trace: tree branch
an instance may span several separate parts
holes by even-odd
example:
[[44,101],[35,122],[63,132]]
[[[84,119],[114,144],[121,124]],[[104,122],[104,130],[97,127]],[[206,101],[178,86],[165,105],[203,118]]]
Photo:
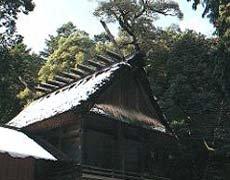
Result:
[[30,87],[29,86],[27,82],[23,80],[21,76],[19,76],[18,79],[21,84],[26,88]]
[[118,21],[121,27],[132,37],[133,41],[132,41],[136,51],[140,51],[140,48],[138,44],[136,35],[133,32],[132,27],[128,22],[128,21],[125,17],[124,11],[123,13],[120,9],[119,12],[121,14],[119,18],[116,14],[115,12],[114,15]]
[[151,8],[151,10],[157,13],[167,16],[176,16],[176,14],[168,13],[169,11],[170,13],[170,10],[162,11],[157,9]]
[[136,19],[143,15],[146,10],[146,5],[147,3],[143,0],[141,0],[142,4],[143,4],[143,8],[139,13],[134,16],[134,19]]

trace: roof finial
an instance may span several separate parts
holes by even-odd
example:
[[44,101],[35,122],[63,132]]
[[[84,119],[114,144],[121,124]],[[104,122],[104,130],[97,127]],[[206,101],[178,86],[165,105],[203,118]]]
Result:
[[106,32],[107,33],[110,40],[114,45],[117,51],[123,59],[124,60],[125,60],[124,56],[120,48],[119,47],[119,46],[115,40],[114,36],[113,36],[105,22],[102,20],[100,20],[101,23]]

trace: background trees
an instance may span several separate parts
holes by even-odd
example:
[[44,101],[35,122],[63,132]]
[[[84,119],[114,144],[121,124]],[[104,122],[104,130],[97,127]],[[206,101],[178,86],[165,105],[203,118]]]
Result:
[[18,35],[20,34],[15,34],[16,30],[16,22],[18,15],[18,14],[22,13],[27,14],[34,9],[34,5],[32,1],[33,0],[13,0],[15,1],[9,0],[1,0],[0,3],[0,31],[1,29],[0,38],[0,45],[3,46],[10,46],[14,44],[16,42],[18,42],[22,40],[22,36]]
[[16,32],[16,22],[18,14],[22,13],[27,14],[34,9],[34,5],[32,0],[2,0],[0,3],[0,68],[0,122],[2,123],[8,121],[16,115],[26,103],[26,99],[32,98],[33,94],[31,94],[33,88],[33,84],[36,83],[36,75],[42,63],[42,59],[38,56],[34,54],[32,54],[28,48],[22,42],[23,37]]
[[[230,39],[230,35],[229,31],[230,27],[230,2],[226,0],[215,0],[217,1],[210,0],[194,1],[193,6],[195,9],[198,4],[202,4],[205,8],[202,16],[207,16],[213,24],[216,29],[215,35],[217,36],[215,40],[216,42],[216,48],[213,54],[213,58],[215,62],[214,66],[215,66],[214,76],[219,88],[219,92],[221,95],[222,102],[219,119],[220,123],[219,125],[222,126],[221,131],[218,127],[216,131],[219,131],[219,135],[225,143],[229,141],[229,137],[225,135],[229,133],[229,124],[227,123],[229,114],[229,106],[230,98],[229,100],[230,88],[230,62],[229,64],[230,50],[229,45]],[[220,145],[224,146],[224,142]]]
[[91,53],[93,52],[94,44],[93,40],[91,39],[87,33],[78,29],[70,22],[68,22],[61,27],[57,29],[57,36],[53,36],[51,35],[49,36],[49,40],[46,40],[46,48],[41,54],[47,57],[46,63],[43,65],[38,74],[38,77],[40,81],[45,81],[49,79],[51,79],[59,72],[64,71],[68,71],[70,67],[74,67],[79,63],[90,57]]
[[42,62],[41,58],[34,54],[31,54],[25,45],[21,44],[18,44],[13,47],[9,49],[3,48],[0,49],[1,56],[0,59],[1,66],[0,67],[0,114],[1,120],[0,122],[4,122],[8,121],[16,115],[26,103],[27,99],[31,99],[33,95],[32,91],[36,82],[37,82],[35,77]]
[[120,26],[120,30],[128,38],[123,38],[127,42],[122,42],[121,47],[125,47],[128,45],[134,45],[137,49],[137,44],[142,44],[147,40],[152,41],[155,39],[155,35],[154,31],[156,29],[153,22],[157,19],[159,14],[162,14],[166,16],[175,16],[179,18],[183,18],[183,13],[181,12],[177,3],[173,1],[154,1],[142,0],[136,1],[130,0],[124,1],[114,0],[109,1],[104,1],[100,2],[97,9],[96,9],[94,14],[107,22],[118,22]]

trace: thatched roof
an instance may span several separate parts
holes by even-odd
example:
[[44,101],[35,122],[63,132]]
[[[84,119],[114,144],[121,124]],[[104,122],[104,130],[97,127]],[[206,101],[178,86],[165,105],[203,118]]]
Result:
[[98,92],[102,87],[112,80],[114,76],[122,67],[126,68],[129,66],[125,63],[119,63],[114,65],[109,68],[107,68],[100,72],[95,73],[80,80],[72,83],[47,95],[40,98],[30,104],[13,119],[6,125],[17,127],[18,128],[22,128],[27,126],[49,118],[67,111],[82,105],[86,101],[94,94]]
[[[86,108],[89,112],[92,107],[93,107],[94,99],[99,96],[108,87],[124,75],[125,77],[125,72],[133,72],[134,69],[141,69],[144,71],[140,62],[142,59],[141,55],[137,53],[131,56],[124,61],[119,63],[120,60],[114,53],[112,57],[108,58],[101,56],[103,62],[107,62],[113,63],[106,66],[97,65],[103,63],[94,61],[96,62],[91,61],[91,64],[94,64],[100,68],[94,72],[92,72],[84,73],[80,79],[73,80],[72,79],[70,83],[56,89],[52,89],[51,84],[47,85],[44,85],[42,89],[46,86],[47,89],[50,85],[49,93],[36,100],[29,105],[7,124],[7,125],[19,128],[23,128],[50,119],[66,112],[69,112],[74,109],[76,111],[82,108]],[[168,124],[160,109],[158,105],[151,94],[151,90],[148,84],[147,78],[145,77],[142,80],[149,98],[151,103],[151,106],[155,108],[157,113],[157,119],[142,116],[144,115],[136,114],[139,116],[134,120],[140,121],[144,118],[143,122],[148,125],[157,127],[155,129],[168,129]],[[86,65],[82,65],[78,67],[80,67],[82,72],[82,69],[87,69]],[[130,112],[126,111],[127,116],[129,114],[135,115]],[[91,102],[91,107],[86,103]],[[125,111],[116,111],[119,113]],[[146,75],[142,73],[142,76],[147,76]]]

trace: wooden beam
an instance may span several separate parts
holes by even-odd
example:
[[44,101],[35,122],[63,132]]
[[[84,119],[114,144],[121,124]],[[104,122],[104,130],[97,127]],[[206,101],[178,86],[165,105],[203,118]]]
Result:
[[55,86],[61,87],[67,84],[59,81],[51,80],[49,80],[46,82]]
[[88,75],[88,73],[80,69],[77,69],[71,68],[70,71],[75,74],[81,76],[79,77],[83,77],[87,75]]
[[59,88],[59,86],[57,86],[47,83],[43,83],[43,81],[40,85],[39,83],[39,86],[45,88],[53,90]]
[[38,86],[34,88],[36,89],[34,90],[36,90],[43,93],[48,93],[52,91],[53,90],[45,88]]
[[108,50],[106,50],[106,54],[111,57],[112,57],[113,60],[117,62],[123,61],[124,59],[121,55],[115,52]]
[[57,81],[62,82],[66,84],[67,84],[73,81],[72,79],[67,78],[57,75],[53,78]]
[[114,61],[107,57],[100,55],[96,55],[96,56],[98,60],[103,62],[107,64],[113,64],[114,62]]
[[88,60],[87,62],[91,65],[97,68],[101,68],[105,67],[105,65],[101,63],[97,62],[93,60]]
[[77,67],[82,70],[90,73],[94,73],[95,71],[96,70],[92,68],[92,67],[81,64],[78,64]]
[[116,42],[114,37],[110,31],[106,23],[102,20],[100,20],[100,21],[106,32],[107,33],[110,40],[114,45],[118,52],[122,55],[123,55],[123,54],[117,42]]
[[72,73],[62,72],[61,71],[60,75],[67,78],[74,80],[76,80],[80,78],[81,77]]
[[75,129],[77,130],[74,130],[63,133],[62,138],[67,138],[76,137],[80,137],[80,129]]

